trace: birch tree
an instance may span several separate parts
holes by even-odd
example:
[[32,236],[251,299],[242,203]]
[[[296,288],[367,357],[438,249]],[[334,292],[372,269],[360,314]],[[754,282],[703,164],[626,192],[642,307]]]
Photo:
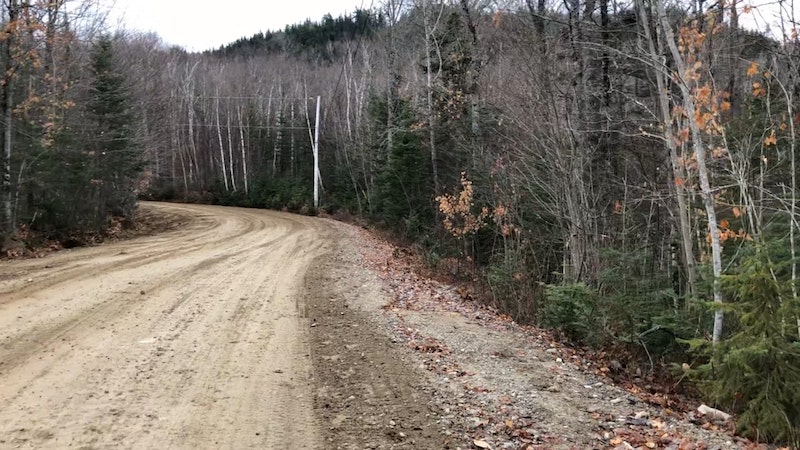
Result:
[[[704,87],[698,86],[697,82],[700,78],[698,71],[702,68],[703,62],[695,57],[693,53],[703,42],[704,34],[686,27],[682,28],[681,45],[685,51],[681,53],[662,1],[654,0],[662,32],[668,49],[676,67],[675,80],[681,92],[682,109],[687,119],[701,190],[701,196],[705,210],[712,254],[713,286],[713,300],[720,305],[723,301],[720,283],[722,273],[722,248],[715,204],[715,196],[710,183],[709,172],[706,163],[707,157],[703,133],[700,126],[712,126],[698,106],[696,100],[697,96]],[[712,340],[715,344],[721,339],[723,328],[723,311],[719,308],[715,313]],[[684,53],[688,52],[689,57],[688,62]]]

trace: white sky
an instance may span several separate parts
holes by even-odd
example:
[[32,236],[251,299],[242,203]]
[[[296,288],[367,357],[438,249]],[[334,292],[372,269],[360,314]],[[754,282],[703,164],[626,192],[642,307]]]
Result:
[[104,4],[111,9],[108,22],[113,28],[121,20],[125,29],[156,32],[167,43],[181,46],[191,51],[201,51],[215,48],[232,42],[241,37],[249,37],[261,31],[281,30],[288,24],[300,23],[308,19],[319,21],[325,13],[330,13],[334,18],[345,12],[351,13],[358,7],[370,8],[372,0],[105,0]]

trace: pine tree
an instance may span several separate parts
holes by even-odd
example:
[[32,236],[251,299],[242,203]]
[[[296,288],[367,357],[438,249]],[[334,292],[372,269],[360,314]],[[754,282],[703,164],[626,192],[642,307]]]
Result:
[[103,35],[94,46],[92,56],[92,69],[93,81],[89,106],[89,114],[92,123],[93,135],[90,139],[90,153],[94,158],[95,175],[92,181],[97,187],[97,221],[104,221],[107,214],[131,218],[135,207],[136,197],[136,183],[143,169],[143,156],[140,148],[134,138],[133,121],[130,96],[125,79],[116,66],[112,39]]
[[726,307],[738,322],[738,331],[720,342],[717,346],[700,345],[700,340],[692,341],[693,347],[711,356],[709,362],[698,368],[695,374],[704,393],[722,407],[737,413],[737,431],[746,436],[761,441],[790,443],[795,446],[800,445],[800,345],[794,320],[798,312],[798,305],[792,302],[790,282],[784,280],[785,268],[774,262],[776,252],[768,250],[762,244],[754,249],[753,253],[743,258],[735,273],[723,277],[722,284],[726,292],[735,301]]

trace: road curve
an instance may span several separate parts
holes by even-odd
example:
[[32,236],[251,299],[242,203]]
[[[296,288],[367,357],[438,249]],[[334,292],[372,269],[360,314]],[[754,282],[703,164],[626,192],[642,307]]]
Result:
[[0,262],[0,448],[270,448],[279,449],[322,448],[320,430],[314,418],[308,328],[302,287],[304,274],[313,260],[331,250],[332,228],[326,221],[268,211],[193,205],[146,203],[141,207],[192,218],[175,231],[113,244],[60,252],[41,259]]

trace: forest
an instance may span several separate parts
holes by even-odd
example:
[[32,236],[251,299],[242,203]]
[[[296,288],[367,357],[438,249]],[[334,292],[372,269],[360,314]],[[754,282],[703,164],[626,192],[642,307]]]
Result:
[[[351,217],[384,229],[420,255],[430,269],[479,286],[481,302],[519,322],[550,328],[574,345],[616,353],[625,370],[676,377],[693,385],[708,403],[735,414],[738,433],[760,441],[800,446],[800,295],[798,291],[798,128],[800,124],[800,40],[794,3],[785,0],[762,12],[744,1],[696,2],[579,0],[391,0],[335,18],[331,16],[248,37],[200,54],[164,44],[157,35],[108,31],[88,1],[5,0],[0,43],[3,182],[0,242],[31,234],[64,240],[82,233],[102,233],[133,220],[137,199],[211,203]],[[319,146],[320,204],[312,202],[315,97],[321,96]],[[776,18],[768,29],[750,26],[761,14]]]

